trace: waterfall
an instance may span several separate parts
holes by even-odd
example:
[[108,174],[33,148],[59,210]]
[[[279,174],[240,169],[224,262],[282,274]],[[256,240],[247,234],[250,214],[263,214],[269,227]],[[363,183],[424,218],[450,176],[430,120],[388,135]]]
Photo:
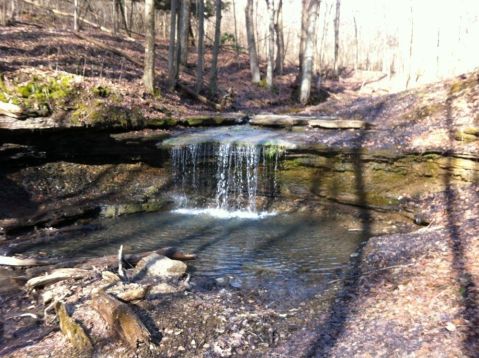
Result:
[[177,146],[171,147],[171,163],[174,188],[177,196],[184,198],[183,205],[189,206],[218,209],[224,211],[245,211],[251,213],[257,213],[258,192],[264,198],[273,198],[279,191],[276,175],[283,152],[279,147],[230,142],[220,143],[214,143],[210,142]]

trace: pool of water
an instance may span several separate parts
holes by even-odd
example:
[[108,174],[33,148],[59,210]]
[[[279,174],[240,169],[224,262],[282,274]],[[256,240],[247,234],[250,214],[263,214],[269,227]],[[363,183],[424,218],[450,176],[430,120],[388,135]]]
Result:
[[307,214],[296,213],[292,214],[238,215],[217,215],[207,210],[182,210],[134,215],[101,221],[101,229],[75,238],[45,245],[34,250],[40,250],[54,256],[59,255],[68,257],[99,256],[117,253],[119,245],[124,245],[124,253],[146,251],[174,245],[184,251],[197,254],[197,260],[189,263],[194,277],[205,276],[213,278],[228,277],[236,287],[247,288],[261,287],[267,290],[271,290],[276,298],[284,298],[286,294],[291,299],[301,299],[319,292],[327,287],[327,283],[338,276],[345,268],[349,261],[350,255],[356,250],[361,241],[360,232],[347,230],[342,221],[333,217],[313,217]]

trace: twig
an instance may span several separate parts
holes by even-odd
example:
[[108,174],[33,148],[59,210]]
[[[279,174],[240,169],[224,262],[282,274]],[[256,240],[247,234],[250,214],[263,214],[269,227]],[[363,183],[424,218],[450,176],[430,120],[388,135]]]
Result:
[[121,245],[118,254],[118,272],[119,276],[121,279],[126,280],[126,276],[125,272],[123,268],[123,245]]
[[[415,265],[415,263],[410,263],[412,264],[396,265],[390,266],[374,270],[368,271],[365,272],[361,274],[362,276],[369,275],[374,273],[391,269],[396,268],[401,268]],[[329,281],[328,284],[330,284],[338,282],[342,280],[343,279],[337,279],[335,280]]]

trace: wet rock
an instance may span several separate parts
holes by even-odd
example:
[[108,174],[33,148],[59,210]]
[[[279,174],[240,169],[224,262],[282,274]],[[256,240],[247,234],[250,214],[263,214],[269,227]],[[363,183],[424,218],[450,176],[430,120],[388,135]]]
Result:
[[163,294],[177,293],[178,292],[184,291],[185,287],[182,286],[178,287],[172,285],[167,283],[158,283],[158,284],[151,286],[148,293],[151,296]]
[[123,301],[129,302],[143,299],[147,295],[149,287],[141,285],[134,283],[130,284],[120,284],[113,287],[106,292],[112,294]]
[[163,256],[153,253],[142,259],[139,262],[135,268],[133,275],[133,280],[140,280],[143,278],[147,277],[178,278],[182,276],[186,273],[187,266],[184,262],[170,259],[165,256]]

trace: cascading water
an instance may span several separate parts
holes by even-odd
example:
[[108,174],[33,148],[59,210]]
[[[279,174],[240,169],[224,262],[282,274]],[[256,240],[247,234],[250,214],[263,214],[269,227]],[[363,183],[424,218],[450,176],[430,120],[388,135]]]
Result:
[[276,178],[276,172],[283,152],[279,146],[265,146],[256,144],[229,142],[204,142],[199,143],[175,146],[171,148],[172,175],[174,179],[176,196],[183,199],[180,205],[198,208],[208,208],[223,212],[257,213],[258,196],[271,199],[278,193],[278,184]]

